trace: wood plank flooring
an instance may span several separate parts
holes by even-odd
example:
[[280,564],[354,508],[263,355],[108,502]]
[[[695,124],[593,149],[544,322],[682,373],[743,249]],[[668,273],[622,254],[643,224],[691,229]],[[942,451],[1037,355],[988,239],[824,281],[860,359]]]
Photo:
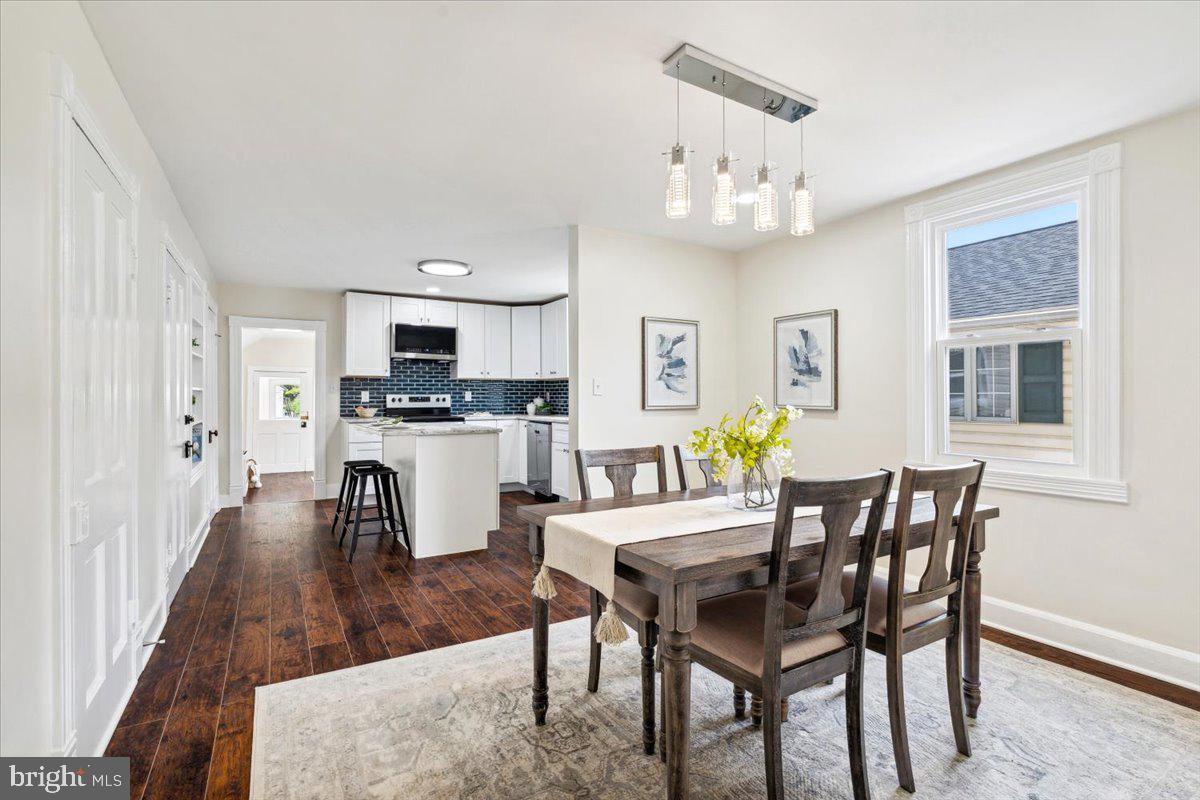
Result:
[[260,475],[262,488],[249,488],[243,502],[249,504],[310,501],[314,499],[313,472],[294,472],[292,473],[273,473]]
[[[201,552],[172,605],[163,634],[166,643],[155,648],[105,753],[131,757],[131,797],[174,800],[248,797],[254,687],[528,628],[530,624],[530,569],[525,526],[516,519],[515,508],[535,500],[522,492],[501,494],[501,529],[490,534],[488,550],[420,560],[381,537],[361,539],[354,563],[349,565],[330,532],[333,501],[257,504],[218,513]],[[587,588],[567,575],[554,574],[558,596],[551,603],[551,622],[588,615]]]

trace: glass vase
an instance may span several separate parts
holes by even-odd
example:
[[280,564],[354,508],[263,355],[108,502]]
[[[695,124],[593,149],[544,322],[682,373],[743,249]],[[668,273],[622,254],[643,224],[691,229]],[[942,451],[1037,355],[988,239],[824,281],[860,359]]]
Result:
[[730,465],[727,480],[727,503],[730,508],[749,511],[773,511],[776,505],[779,482],[778,470],[773,461],[767,460],[756,463],[753,467],[746,469],[740,458],[735,458]]

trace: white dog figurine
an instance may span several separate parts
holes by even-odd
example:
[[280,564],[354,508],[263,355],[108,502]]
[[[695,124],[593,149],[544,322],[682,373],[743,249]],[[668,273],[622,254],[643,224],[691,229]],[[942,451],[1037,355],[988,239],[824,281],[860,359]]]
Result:
[[261,488],[262,484],[258,465],[255,459],[247,459],[248,475],[248,479],[249,485],[255,488]]

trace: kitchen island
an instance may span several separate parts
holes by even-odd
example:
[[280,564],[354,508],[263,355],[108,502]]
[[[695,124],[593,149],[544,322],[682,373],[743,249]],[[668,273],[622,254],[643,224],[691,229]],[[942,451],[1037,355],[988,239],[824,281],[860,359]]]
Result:
[[460,423],[434,423],[410,424],[385,422],[352,423],[358,432],[379,436],[382,441],[382,462],[397,471],[400,491],[415,557],[421,558],[488,548],[488,532],[499,528],[498,430],[493,427]]

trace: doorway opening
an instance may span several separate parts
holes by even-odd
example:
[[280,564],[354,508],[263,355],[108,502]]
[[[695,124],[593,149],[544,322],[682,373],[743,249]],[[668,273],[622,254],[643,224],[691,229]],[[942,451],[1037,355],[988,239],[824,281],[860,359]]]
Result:
[[324,408],[320,390],[324,376],[324,323],[297,320],[230,318],[230,355],[231,413],[230,494],[247,504],[305,501],[322,498],[324,482],[324,441],[321,433]]

